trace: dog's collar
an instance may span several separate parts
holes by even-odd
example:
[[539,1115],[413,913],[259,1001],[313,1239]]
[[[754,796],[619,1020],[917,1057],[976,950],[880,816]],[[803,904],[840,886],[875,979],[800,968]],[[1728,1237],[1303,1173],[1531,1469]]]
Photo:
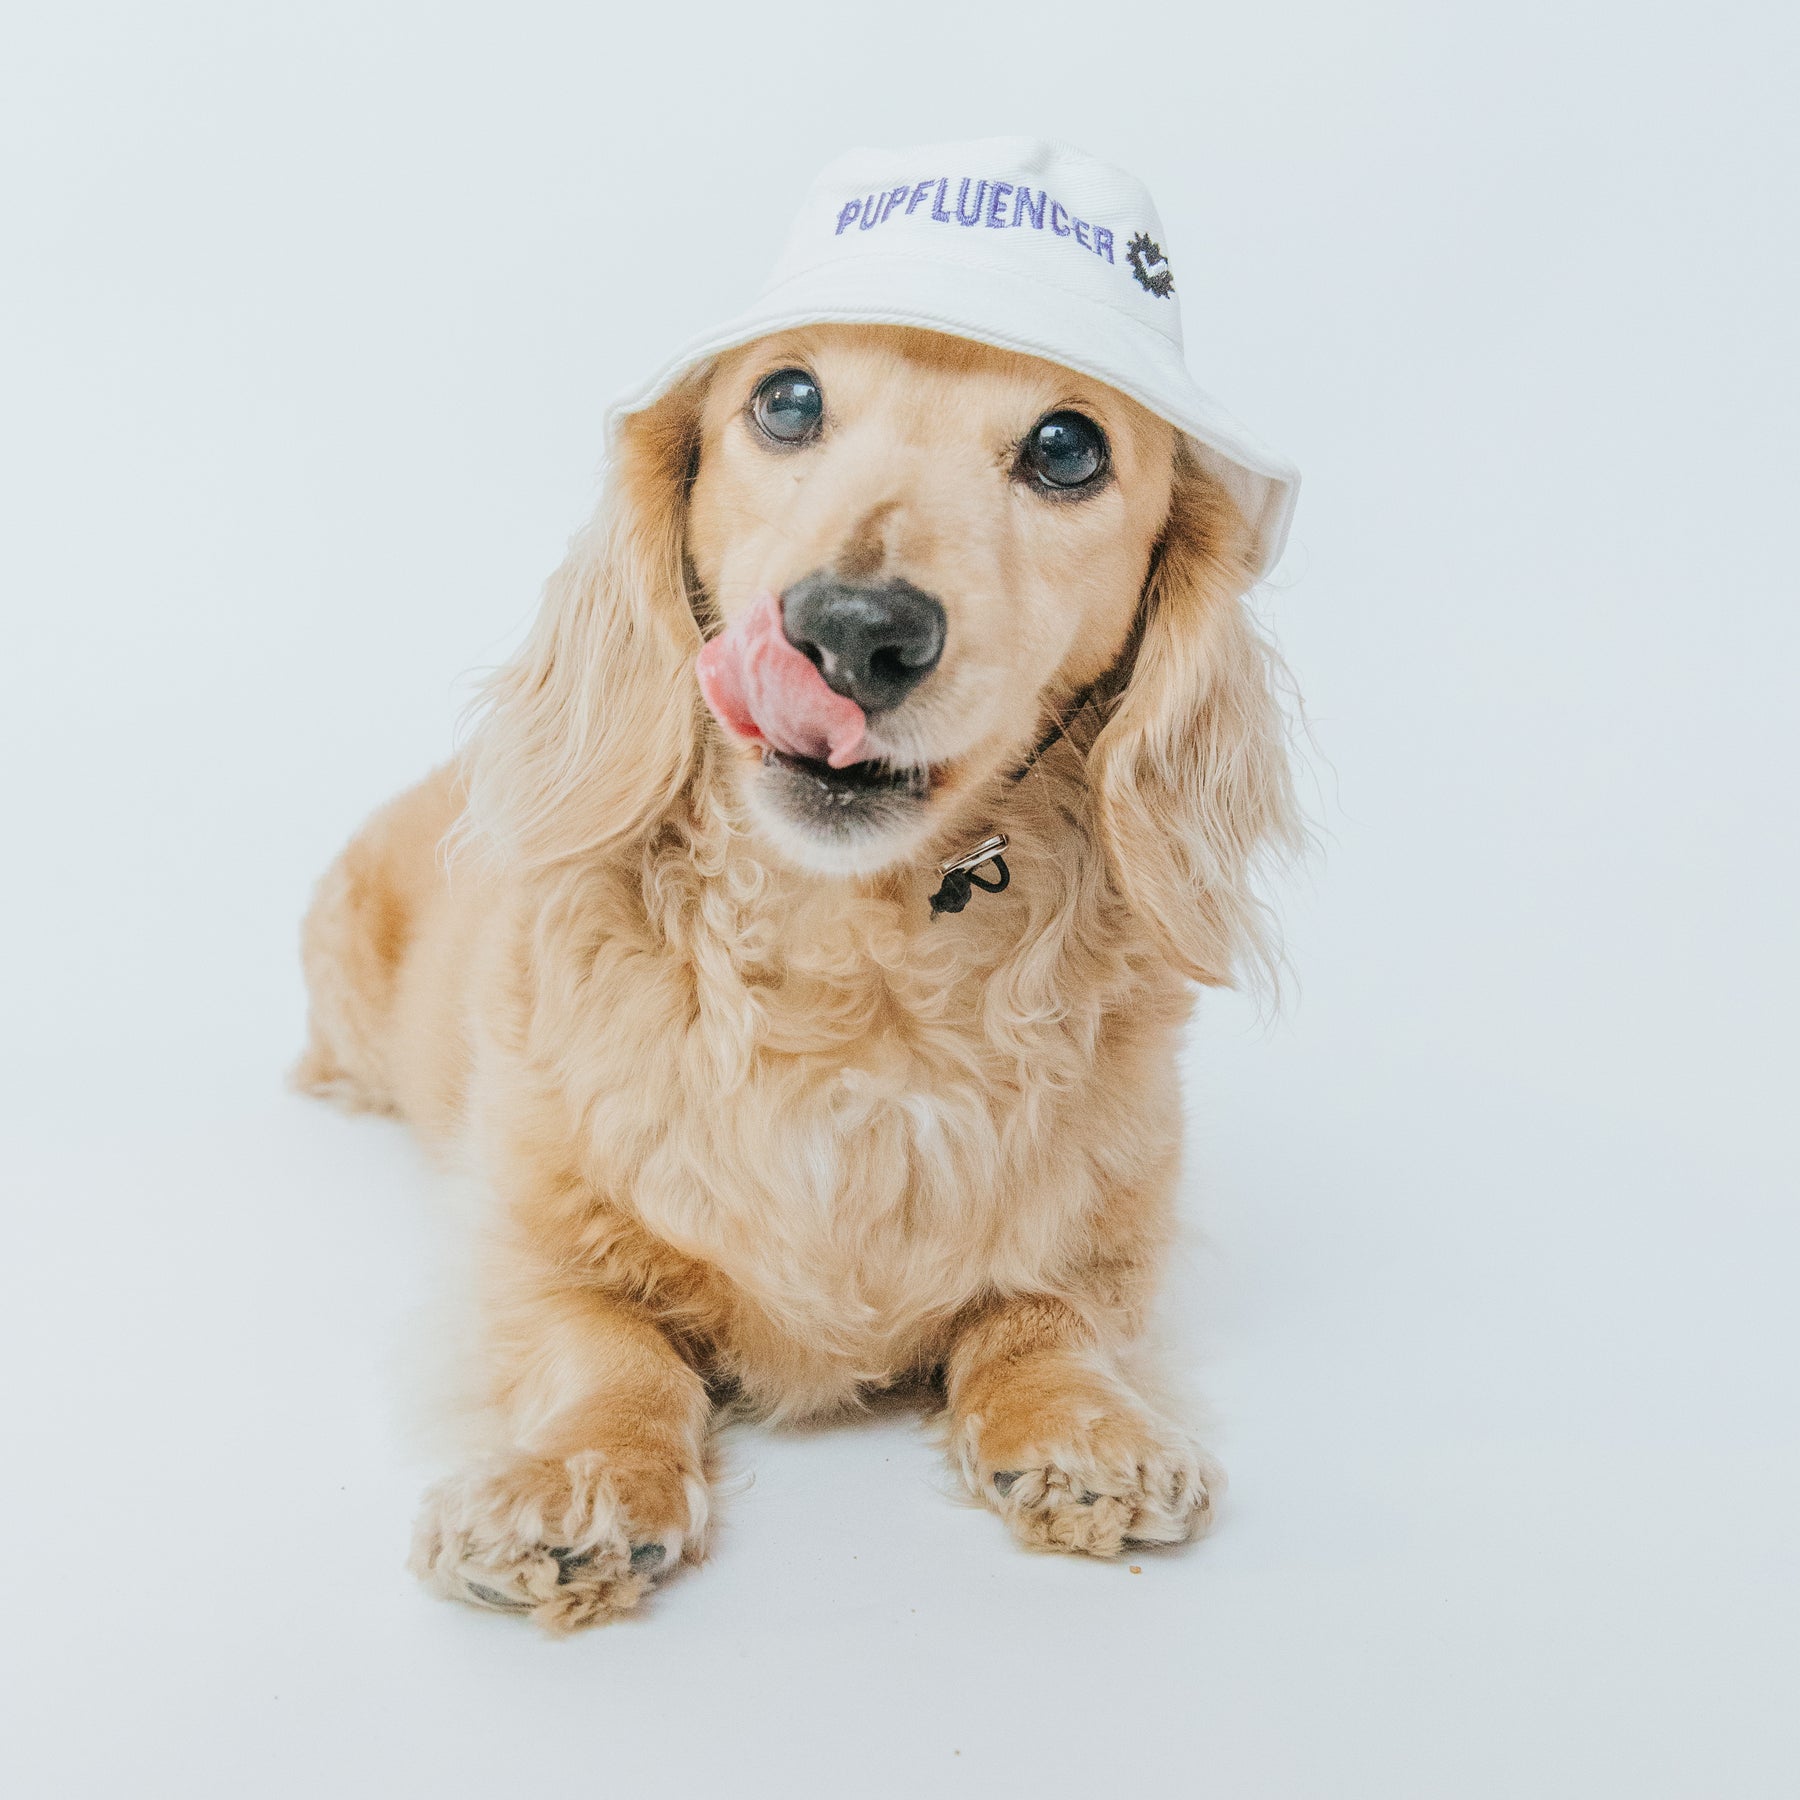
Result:
[[[936,865],[941,884],[929,898],[932,919],[943,913],[959,913],[967,906],[975,888],[992,893],[1003,892],[1010,884],[1010,871],[1002,854],[1010,843],[1004,832],[996,832],[969,850]],[[1078,692],[1018,767],[1008,774],[1008,786],[1017,786],[1059,739],[1066,738],[1077,719],[1100,699],[1113,680],[1112,671]],[[992,880],[976,872],[984,868],[992,869]]]

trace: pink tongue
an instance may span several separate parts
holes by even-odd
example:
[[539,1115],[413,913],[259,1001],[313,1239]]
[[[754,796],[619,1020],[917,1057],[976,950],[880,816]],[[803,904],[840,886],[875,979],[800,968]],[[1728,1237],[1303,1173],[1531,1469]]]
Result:
[[765,742],[780,752],[826,762],[835,769],[857,762],[865,731],[865,715],[855,702],[831,690],[814,664],[788,641],[783,629],[779,601],[767,593],[739,620],[704,646],[696,669],[702,693],[710,709],[728,729],[748,740]]

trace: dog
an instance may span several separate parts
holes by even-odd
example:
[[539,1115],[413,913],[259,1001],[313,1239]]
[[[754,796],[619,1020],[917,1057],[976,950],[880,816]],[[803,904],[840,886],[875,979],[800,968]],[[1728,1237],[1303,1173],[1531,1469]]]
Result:
[[[1259,873],[1298,840],[1277,666],[1244,600],[1258,572],[1244,517],[1180,432],[1122,393],[1056,363],[915,327],[822,323],[722,352],[620,427],[598,512],[553,578],[527,643],[490,683],[461,755],[373,817],[323,878],[303,928],[311,1017],[298,1085],[401,1118],[491,1194],[477,1318],[493,1445],[424,1500],[411,1565],[438,1592],[564,1631],[622,1613],[707,1543],[710,1426],[727,1405],[775,1420],[816,1419],[902,1381],[934,1384],[955,1471],[1025,1546],[1100,1556],[1191,1538],[1212,1521],[1219,1478],[1191,1436],[1126,1371],[1171,1237],[1181,1133],[1176,1047],[1197,984],[1226,984],[1270,953]],[[1005,857],[946,911],[939,867],[999,832]]]

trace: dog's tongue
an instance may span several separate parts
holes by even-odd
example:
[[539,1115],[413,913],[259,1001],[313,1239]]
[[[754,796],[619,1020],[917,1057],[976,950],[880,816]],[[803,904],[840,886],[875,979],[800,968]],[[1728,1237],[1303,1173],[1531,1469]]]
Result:
[[865,731],[865,714],[855,702],[831,690],[814,664],[791,644],[784,633],[778,599],[770,594],[762,596],[742,618],[704,646],[697,663],[698,678],[705,702],[728,729],[749,740],[765,742],[778,751],[825,762],[837,769],[857,762]]

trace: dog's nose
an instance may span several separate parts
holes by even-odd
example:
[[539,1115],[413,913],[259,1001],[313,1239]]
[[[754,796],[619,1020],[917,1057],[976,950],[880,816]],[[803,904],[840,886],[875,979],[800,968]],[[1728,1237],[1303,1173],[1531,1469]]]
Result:
[[871,713],[894,707],[925,679],[941,658],[946,634],[945,610],[935,598],[901,579],[861,585],[821,571],[790,586],[782,601],[783,626],[790,643],[816,663],[829,686]]

